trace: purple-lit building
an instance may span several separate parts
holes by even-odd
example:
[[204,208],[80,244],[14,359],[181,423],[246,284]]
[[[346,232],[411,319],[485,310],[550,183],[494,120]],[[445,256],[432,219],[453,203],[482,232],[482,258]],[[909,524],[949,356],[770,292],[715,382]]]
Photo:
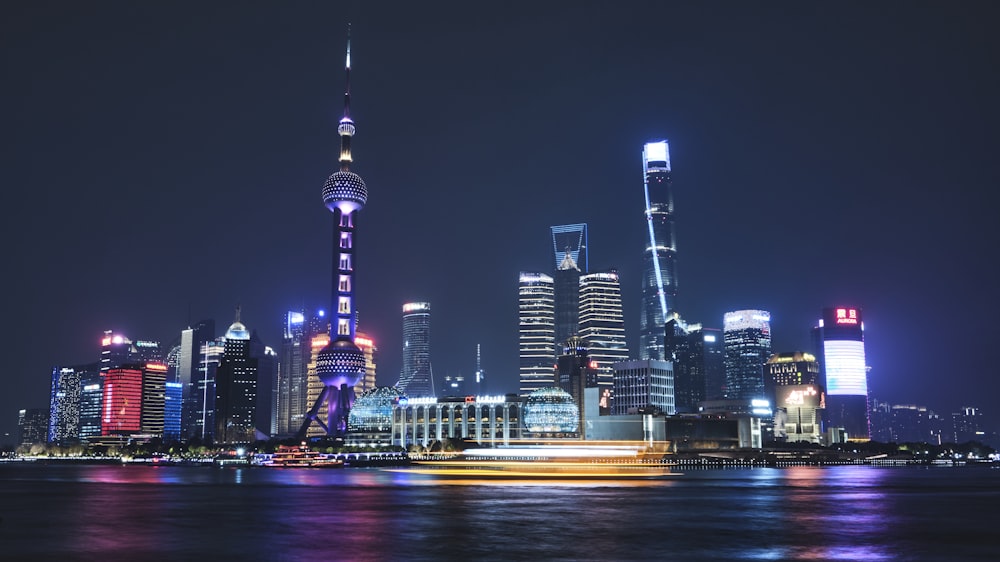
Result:
[[[353,397],[353,387],[365,376],[365,354],[355,343],[357,315],[354,300],[354,287],[356,266],[354,244],[356,216],[367,200],[367,187],[361,177],[349,169],[352,161],[351,140],[357,130],[350,116],[350,38],[348,37],[345,71],[347,77],[344,98],[344,113],[337,128],[341,139],[340,169],[328,178],[322,190],[324,204],[334,215],[332,298],[330,336],[329,343],[319,352],[315,371],[325,387],[306,415],[298,434],[305,435],[310,425],[316,423],[330,436],[346,433],[348,416]],[[325,407],[325,414],[319,411]]]

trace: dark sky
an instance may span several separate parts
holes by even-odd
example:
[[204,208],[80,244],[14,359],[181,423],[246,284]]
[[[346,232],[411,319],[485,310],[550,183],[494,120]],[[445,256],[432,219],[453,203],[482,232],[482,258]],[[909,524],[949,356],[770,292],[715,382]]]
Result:
[[969,403],[996,413],[1000,379],[992,353],[998,340],[998,228],[995,216],[1000,90],[996,7],[991,2],[704,2],[212,2],[6,2],[0,14],[4,276],[2,331],[8,350],[0,396],[0,434],[14,431],[18,408],[46,406],[51,366],[96,361],[102,330],[115,329],[134,339],[172,340],[191,319],[212,317],[223,331],[239,302],[245,323],[277,347],[283,310],[327,304],[330,267],[332,216],[321,204],[320,187],[336,166],[346,24],[352,22],[354,170],[365,178],[371,195],[358,220],[358,288],[361,328],[376,336],[380,384],[395,383],[401,365],[401,303],[428,299],[432,306],[434,375],[473,373],[478,342],[493,392],[515,391],[517,386],[516,281],[519,270],[552,270],[549,225],[588,222],[592,268],[619,268],[631,346],[636,349],[643,228],[641,146],[662,137],[671,142],[678,244],[679,308],[685,318],[720,328],[724,311],[758,307],[772,311],[775,352],[804,349],[822,307],[848,303],[864,308],[870,384],[876,396],[893,403],[921,403],[942,414]]

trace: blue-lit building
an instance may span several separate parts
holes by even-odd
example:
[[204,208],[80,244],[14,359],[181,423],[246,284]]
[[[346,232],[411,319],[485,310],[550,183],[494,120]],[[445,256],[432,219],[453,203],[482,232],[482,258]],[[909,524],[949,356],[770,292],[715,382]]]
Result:
[[642,151],[644,183],[645,213],[647,236],[643,257],[642,282],[642,296],[640,316],[640,359],[664,360],[663,338],[665,322],[669,314],[674,311],[677,292],[675,225],[671,181],[671,168],[668,141],[661,141],[645,143]]
[[178,382],[165,382],[164,418],[163,441],[176,441],[181,439],[181,424],[183,385]]
[[527,437],[543,438],[579,437],[580,428],[580,411],[572,396],[568,392],[556,387],[550,387],[537,390],[528,395],[524,408],[524,424]]

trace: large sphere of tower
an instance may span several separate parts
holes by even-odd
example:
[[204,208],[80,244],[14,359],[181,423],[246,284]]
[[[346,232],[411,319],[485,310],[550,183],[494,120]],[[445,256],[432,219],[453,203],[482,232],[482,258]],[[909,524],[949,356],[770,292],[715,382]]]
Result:
[[339,387],[343,385],[353,387],[364,377],[366,363],[364,353],[352,342],[348,340],[333,340],[320,351],[317,357],[316,369],[317,375],[325,386]]
[[339,209],[346,214],[361,209],[367,201],[367,187],[360,176],[350,171],[338,171],[329,176],[322,190],[324,204],[331,211]]

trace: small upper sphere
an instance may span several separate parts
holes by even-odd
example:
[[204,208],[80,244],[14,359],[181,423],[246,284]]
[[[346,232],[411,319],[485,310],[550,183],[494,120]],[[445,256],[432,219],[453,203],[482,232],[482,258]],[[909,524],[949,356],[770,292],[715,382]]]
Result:
[[346,214],[362,208],[367,200],[367,187],[360,176],[350,171],[339,171],[332,174],[327,180],[322,190],[323,200],[327,208],[332,211],[339,209]]

